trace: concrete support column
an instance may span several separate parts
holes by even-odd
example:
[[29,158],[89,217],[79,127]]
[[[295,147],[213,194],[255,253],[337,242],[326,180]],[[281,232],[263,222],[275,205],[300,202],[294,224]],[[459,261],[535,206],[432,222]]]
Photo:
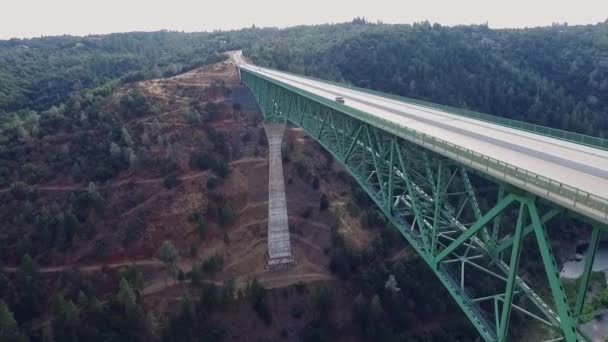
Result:
[[268,255],[267,264],[269,270],[273,270],[285,268],[295,262],[291,251],[286,199],[284,184],[284,177],[282,165],[281,146],[285,128],[285,123],[266,123],[264,127],[268,139],[269,147],[269,195],[268,228]]

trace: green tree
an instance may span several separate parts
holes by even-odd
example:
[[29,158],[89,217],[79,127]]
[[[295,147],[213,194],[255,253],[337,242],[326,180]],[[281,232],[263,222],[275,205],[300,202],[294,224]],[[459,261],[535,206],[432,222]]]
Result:
[[329,206],[329,201],[327,195],[324,193],[322,193],[320,199],[320,204],[319,206],[322,211],[327,209]]
[[259,282],[256,277],[254,279],[248,282],[245,291],[246,295],[249,299],[252,304],[255,311],[266,324],[270,325],[272,318],[272,314],[266,300],[266,289]]
[[17,330],[18,326],[13,314],[4,301],[0,299],[0,338],[4,334],[9,335],[13,333]]
[[319,313],[319,320],[324,321],[328,319],[330,311],[333,307],[335,299],[333,291],[328,287],[323,285],[314,289],[311,295],[314,303]]
[[139,314],[139,309],[136,301],[136,297],[134,292],[130,284],[125,278],[121,278],[119,285],[119,289],[116,298],[118,302],[122,304],[129,319],[133,320],[137,318]]
[[387,280],[385,284],[385,287],[389,292],[394,293],[399,292],[400,290],[393,274],[391,274]]
[[364,327],[364,324],[366,324],[369,314],[369,309],[367,301],[361,292],[355,297],[354,304],[354,318],[358,325]]
[[380,297],[376,294],[374,294],[370,303],[370,310],[369,308],[371,318],[377,321],[381,320],[384,314],[384,311]]
[[[164,262],[167,267],[169,274],[175,278],[177,275],[177,268],[176,264],[179,258],[179,253],[175,246],[169,241],[165,240],[161,246],[159,250],[159,258]],[[166,283],[166,278],[165,281]]]
[[231,277],[225,280],[224,280],[221,292],[222,299],[224,303],[229,303],[234,300],[235,295],[236,291],[236,281],[234,277]]

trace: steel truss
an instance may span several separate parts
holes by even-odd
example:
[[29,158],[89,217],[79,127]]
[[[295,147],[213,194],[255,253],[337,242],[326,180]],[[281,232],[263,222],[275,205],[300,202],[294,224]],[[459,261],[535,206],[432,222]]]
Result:
[[[501,182],[464,165],[383,130],[350,113],[347,107],[250,71],[241,70],[242,81],[250,88],[266,118],[286,120],[302,128],[341,163],[432,270],[483,338],[487,341],[507,341],[511,311],[517,311],[530,321],[546,327],[548,341],[582,341],[586,339],[575,328],[585,300],[594,257],[602,225],[593,222],[592,239],[575,305],[570,305],[560,281],[547,230],[547,222],[566,213],[564,209],[522,190]],[[542,299],[524,280],[520,268],[523,247],[537,251],[549,286],[538,292],[546,294],[547,300]]]

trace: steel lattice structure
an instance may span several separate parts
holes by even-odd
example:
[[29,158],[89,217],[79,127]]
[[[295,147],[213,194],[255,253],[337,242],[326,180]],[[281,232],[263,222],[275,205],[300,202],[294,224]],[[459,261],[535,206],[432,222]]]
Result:
[[[548,341],[586,341],[577,329],[578,318],[582,311],[600,233],[605,227],[603,223],[575,214],[520,187],[516,187],[476,168],[464,158],[429,148],[422,137],[409,138],[364,113],[249,70],[241,69],[241,80],[250,88],[267,120],[286,120],[302,128],[340,162],[428,265],[484,339],[488,341],[506,341],[511,313],[516,310],[527,319],[546,327]],[[578,215],[593,226],[592,238],[575,304],[570,305],[560,281],[547,230],[547,222],[567,214]],[[548,287],[535,292],[518,274],[523,246],[537,250],[546,276]],[[544,293],[545,300],[538,293]]]

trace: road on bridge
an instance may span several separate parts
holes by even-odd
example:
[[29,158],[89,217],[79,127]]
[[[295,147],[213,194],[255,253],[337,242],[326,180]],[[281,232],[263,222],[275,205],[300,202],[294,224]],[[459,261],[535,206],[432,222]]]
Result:
[[545,177],[558,182],[606,199],[608,198],[608,151],[567,141],[462,116],[422,105],[408,103],[308,78],[257,66],[245,62],[238,51],[233,57],[240,67],[331,100],[340,97],[345,98],[345,105],[442,140],[448,141],[459,146]]

